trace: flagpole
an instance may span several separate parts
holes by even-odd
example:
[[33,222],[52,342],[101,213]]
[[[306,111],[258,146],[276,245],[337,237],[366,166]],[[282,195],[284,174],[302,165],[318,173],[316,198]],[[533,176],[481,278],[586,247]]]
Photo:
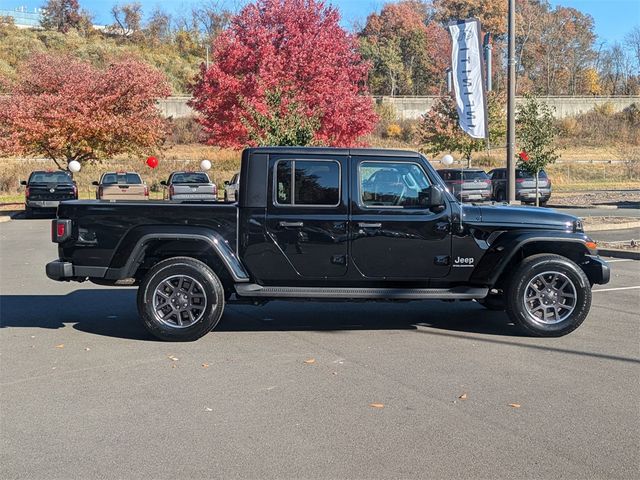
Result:
[[510,204],[515,202],[515,60],[515,0],[508,0],[508,91],[507,114],[507,191],[507,200]]

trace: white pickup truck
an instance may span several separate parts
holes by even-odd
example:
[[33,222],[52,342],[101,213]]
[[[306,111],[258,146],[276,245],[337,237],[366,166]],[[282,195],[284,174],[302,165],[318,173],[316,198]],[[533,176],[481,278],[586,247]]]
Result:
[[171,173],[167,181],[160,182],[165,188],[163,198],[170,200],[202,200],[217,201],[217,188],[205,172],[176,171]]

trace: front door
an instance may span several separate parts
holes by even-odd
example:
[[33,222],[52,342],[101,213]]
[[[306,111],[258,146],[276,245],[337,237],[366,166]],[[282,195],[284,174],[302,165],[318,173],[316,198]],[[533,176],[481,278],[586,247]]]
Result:
[[343,276],[347,273],[348,223],[348,209],[345,193],[347,185],[345,170],[347,156],[324,156],[297,158],[291,155],[272,155],[270,160],[271,200],[267,210],[266,230],[268,238],[277,253],[277,266],[269,276],[271,282],[282,283],[297,278],[320,279]]
[[351,206],[352,212],[350,225],[352,262],[364,277],[377,279],[422,280],[447,276],[450,268],[451,241],[450,234],[451,221],[449,206],[438,212],[424,207],[422,198],[432,183],[419,159],[402,159],[366,157],[353,157],[351,164]]

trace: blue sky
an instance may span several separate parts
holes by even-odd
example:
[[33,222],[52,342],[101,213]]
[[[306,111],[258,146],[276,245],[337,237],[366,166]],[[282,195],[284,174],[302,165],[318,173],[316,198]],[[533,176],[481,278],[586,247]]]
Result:
[[[640,24],[640,0],[551,0],[551,5],[561,5],[573,7],[593,16],[595,20],[596,30],[599,40],[609,43],[622,40],[625,34],[630,31],[633,26]],[[340,9],[343,19],[343,25],[347,28],[351,28],[355,24],[363,24],[368,14],[372,11],[379,11],[385,0],[329,0]],[[80,5],[91,11],[97,24],[111,23],[109,11],[115,1],[106,0],[80,0]],[[192,4],[197,4],[197,0],[139,0],[146,11],[150,11],[156,6],[160,5],[169,12],[177,12],[188,10]],[[12,9],[19,6],[25,6],[31,9],[42,5],[45,0],[0,0],[0,9]],[[244,3],[242,0],[218,0],[224,5],[231,7]]]

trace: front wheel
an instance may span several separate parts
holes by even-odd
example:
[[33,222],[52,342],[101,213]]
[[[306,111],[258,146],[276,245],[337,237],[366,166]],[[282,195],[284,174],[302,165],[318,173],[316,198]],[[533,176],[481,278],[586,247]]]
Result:
[[566,335],[580,326],[589,313],[591,302],[591,291],[589,281],[580,267],[570,260],[562,256],[550,254],[538,254],[524,259],[517,267],[511,278],[511,283],[506,296],[506,310],[510,318],[531,335],[551,337]]
[[146,329],[157,338],[168,341],[193,341],[205,335],[215,327],[221,318],[225,304],[224,288],[220,280],[207,264],[189,257],[173,257],[159,263],[150,270],[142,281],[138,290],[137,301],[139,315]]

